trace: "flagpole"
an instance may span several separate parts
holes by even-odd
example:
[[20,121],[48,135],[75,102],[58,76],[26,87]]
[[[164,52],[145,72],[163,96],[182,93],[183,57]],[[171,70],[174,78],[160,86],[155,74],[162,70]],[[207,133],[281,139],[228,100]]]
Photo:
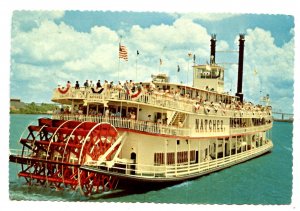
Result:
[[160,58],[159,63],[159,68],[158,75],[161,71],[162,60]]
[[136,59],[136,83],[137,81],[137,65],[139,52],[137,50]]
[[189,67],[189,60],[188,58],[188,62],[187,75],[187,83],[186,83],[188,86],[188,79]]
[[118,82],[120,79],[119,80],[119,75],[120,63],[120,58],[119,56],[118,69]]
[[118,54],[119,52],[119,57],[118,70],[118,83],[120,79],[120,77],[119,79],[120,65],[120,54],[121,42],[122,36],[120,36],[119,43],[119,50]]
[[177,67],[177,80],[179,80],[179,64]]

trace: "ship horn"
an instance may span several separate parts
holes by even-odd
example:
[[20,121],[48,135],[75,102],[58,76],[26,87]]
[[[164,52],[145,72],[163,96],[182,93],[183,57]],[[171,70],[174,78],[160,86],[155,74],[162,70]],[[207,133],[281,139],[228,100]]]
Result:
[[244,52],[244,48],[245,36],[244,34],[240,34],[239,45],[239,53],[238,70],[238,76],[237,87],[237,91],[236,96],[240,98],[240,102],[243,102],[242,84],[243,82],[243,66]]

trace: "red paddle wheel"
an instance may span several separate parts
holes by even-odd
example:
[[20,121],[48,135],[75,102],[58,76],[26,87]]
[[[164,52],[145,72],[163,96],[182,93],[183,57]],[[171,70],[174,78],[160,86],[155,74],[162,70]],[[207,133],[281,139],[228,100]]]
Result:
[[[115,189],[118,181],[115,177],[103,175],[99,173],[89,171],[84,169],[80,169],[80,166],[91,161],[98,161],[113,144],[116,141],[118,134],[117,130],[109,123],[82,122],[76,121],[72,121],[56,120],[41,118],[38,122],[38,126],[29,125],[28,130],[28,134],[27,138],[21,138],[20,142],[23,146],[21,155],[10,155],[10,161],[21,164],[21,170],[18,174],[19,177],[24,177],[28,184],[36,184],[45,185],[59,189],[69,188],[74,190],[79,188],[82,194],[89,195]],[[111,160],[111,157],[118,148],[117,146],[106,156],[105,160]]]

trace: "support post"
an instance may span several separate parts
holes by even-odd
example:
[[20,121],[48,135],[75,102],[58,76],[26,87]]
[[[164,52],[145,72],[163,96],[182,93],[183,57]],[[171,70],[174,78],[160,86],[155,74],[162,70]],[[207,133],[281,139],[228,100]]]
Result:
[[218,155],[218,139],[216,139],[215,150],[215,158],[217,161]]
[[225,158],[226,153],[225,150],[225,138],[223,136],[223,161]]

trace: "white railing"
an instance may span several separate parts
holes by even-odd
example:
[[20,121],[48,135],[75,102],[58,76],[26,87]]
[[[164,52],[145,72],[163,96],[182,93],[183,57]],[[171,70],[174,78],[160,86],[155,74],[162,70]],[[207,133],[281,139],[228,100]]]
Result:
[[163,165],[159,166],[129,163],[114,162],[120,167],[106,167],[105,162],[101,165],[99,165],[95,162],[88,162],[83,165],[90,166],[105,169],[108,171],[119,172],[137,177],[152,178],[173,178],[187,176],[195,174],[203,174],[207,173],[212,172],[219,169],[225,168],[244,161],[262,154],[270,150],[273,146],[272,141],[267,141],[266,145],[249,150],[236,154],[212,160],[198,163],[194,164],[176,165]]
[[[128,118],[118,117],[108,117],[96,115],[90,115],[68,114],[55,114],[51,117],[54,119],[68,120],[85,121],[96,122],[98,123],[103,122],[107,122],[113,125],[118,128],[122,128],[136,130],[156,134],[163,134],[168,135],[198,137],[198,136],[205,137],[209,137],[218,135],[219,136],[223,134],[216,134],[213,132],[207,132],[195,133],[194,129],[188,128],[182,128],[170,125],[156,123],[148,121],[134,120]],[[248,133],[268,130],[272,128],[272,122],[264,125],[258,126],[254,126],[234,128],[230,128],[229,134],[239,134]],[[222,135],[228,135],[228,133],[224,134]]]
[[55,119],[69,120],[86,121],[99,122],[97,123],[103,122],[107,122],[113,125],[117,128],[123,128],[141,131],[157,134],[175,135],[178,136],[190,136],[191,132],[192,131],[188,128],[180,128],[163,124],[153,123],[155,122],[145,121],[133,120],[128,118],[114,117],[110,117],[87,115],[89,116],[83,115],[79,115],[65,114],[61,115],[57,114],[59,115],[53,115],[52,118]]
[[249,133],[259,131],[263,131],[270,130],[272,128],[273,124],[271,123],[267,123],[264,125],[248,127],[244,127],[230,128],[230,134],[238,134]]
[[208,161],[198,164],[180,166],[174,167],[176,166],[169,167],[167,168],[167,172],[166,176],[169,177],[174,177],[181,176],[189,174],[194,174],[196,173],[210,171],[214,169],[223,168],[249,159],[265,152],[271,149],[273,145],[270,141],[268,143],[260,147],[249,150],[243,152],[228,156]]
[[67,99],[83,99],[87,102],[107,102],[113,100],[127,101],[131,101],[153,105],[153,106],[164,107],[176,110],[177,111],[182,111],[192,113],[196,113],[210,115],[215,115],[233,117],[239,118],[246,117],[252,117],[256,118],[269,117],[272,115],[270,110],[257,110],[242,110],[238,111],[234,109],[225,108],[221,108],[220,106],[215,107],[211,105],[206,105],[202,106],[198,109],[195,109],[195,105],[198,100],[180,97],[176,100],[174,95],[166,94],[155,92],[151,94],[147,93],[140,94],[140,97],[133,98],[125,93],[125,91],[112,90],[108,91],[103,91],[101,94],[97,93],[93,93],[89,88],[85,89],[85,88],[76,89],[71,87],[69,91],[64,94],[60,93],[56,88],[52,98],[54,100]]

